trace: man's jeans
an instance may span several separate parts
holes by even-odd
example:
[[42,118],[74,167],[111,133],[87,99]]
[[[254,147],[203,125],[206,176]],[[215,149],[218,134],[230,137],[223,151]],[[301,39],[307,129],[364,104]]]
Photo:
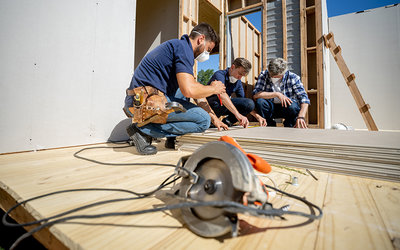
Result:
[[284,125],[286,127],[293,127],[296,123],[296,118],[300,110],[300,107],[298,103],[293,101],[291,105],[285,108],[279,103],[277,104],[273,103],[273,99],[266,99],[260,98],[256,100],[256,109],[259,114],[264,118],[265,118],[267,122],[267,126],[276,126],[276,122],[272,118],[285,118]]
[[[234,105],[238,111],[241,115],[246,116],[252,111],[254,110],[255,106],[254,101],[248,98],[231,98],[231,100]],[[225,106],[221,106],[220,103],[216,102],[210,102],[209,104],[215,113],[218,117],[226,115],[228,116],[225,119],[228,123],[233,124],[237,122],[237,118],[234,115],[234,114],[229,111]]]
[[173,97],[167,97],[167,101],[172,101],[180,103],[185,109],[186,107],[186,112],[174,112],[169,114],[167,120],[167,124],[161,124],[151,123],[139,128],[142,132],[154,138],[173,137],[180,136],[189,133],[199,133],[204,131],[209,128],[211,119],[208,113],[204,110],[196,105],[185,100],[181,98]]

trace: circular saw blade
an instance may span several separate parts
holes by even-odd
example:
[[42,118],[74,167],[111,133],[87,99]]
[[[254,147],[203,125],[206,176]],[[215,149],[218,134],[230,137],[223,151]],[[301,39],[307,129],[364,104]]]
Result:
[[[232,177],[229,168],[224,161],[217,159],[207,159],[198,165],[195,171],[199,178],[198,182],[193,185],[186,181],[182,181],[180,191],[180,193],[189,198],[198,201],[239,201],[242,194],[234,189],[232,182]],[[186,208],[182,210],[183,219],[191,230],[204,237],[216,237],[224,235],[231,231],[232,227],[232,222],[229,220],[234,216],[229,214],[221,208],[209,207],[199,207],[195,208]]]

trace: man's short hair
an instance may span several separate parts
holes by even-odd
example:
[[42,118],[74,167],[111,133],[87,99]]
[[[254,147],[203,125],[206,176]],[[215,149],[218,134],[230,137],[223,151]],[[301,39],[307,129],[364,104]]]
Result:
[[194,27],[191,32],[189,36],[189,37],[193,39],[202,34],[205,35],[205,39],[208,41],[214,42],[215,44],[214,48],[218,47],[220,40],[219,36],[218,35],[212,27],[208,24],[203,22]]
[[268,65],[268,71],[270,76],[281,75],[283,75],[287,70],[287,62],[282,58],[275,58],[271,60],[270,61]]
[[247,59],[239,57],[234,60],[233,65],[235,65],[236,68],[241,67],[243,67],[247,74],[248,72],[249,74],[249,70],[250,71],[252,66],[251,65],[250,61],[247,60]]

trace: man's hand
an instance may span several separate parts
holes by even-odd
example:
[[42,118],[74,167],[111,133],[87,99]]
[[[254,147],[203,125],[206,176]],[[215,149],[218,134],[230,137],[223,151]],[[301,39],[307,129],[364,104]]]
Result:
[[219,119],[217,117],[216,119],[212,119],[212,122],[214,125],[218,130],[218,131],[225,130],[229,130],[228,126]]
[[250,112],[251,115],[256,118],[256,119],[259,123],[259,125],[263,127],[267,126],[267,124],[266,119],[261,116],[254,110]]
[[280,99],[282,106],[282,107],[286,107],[285,108],[291,105],[292,104],[292,100],[283,94],[279,92],[276,92],[277,97]]
[[263,127],[267,126],[267,124],[266,119],[260,116],[259,116],[257,117],[256,117],[258,121],[260,126]]
[[220,81],[214,81],[210,84],[210,86],[214,87],[214,94],[221,94],[225,93],[226,89],[224,84]]
[[239,113],[236,117],[239,122],[239,124],[245,128],[247,128],[249,124],[249,122],[247,118],[247,117],[244,116]]
[[297,128],[307,128],[307,125],[304,119],[302,118],[297,118],[296,123],[294,127]]

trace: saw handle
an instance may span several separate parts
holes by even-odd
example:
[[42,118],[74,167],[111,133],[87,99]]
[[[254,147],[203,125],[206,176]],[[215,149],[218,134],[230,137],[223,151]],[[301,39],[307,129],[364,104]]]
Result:
[[232,145],[236,147],[244,153],[248,158],[254,169],[260,172],[268,174],[271,170],[271,167],[269,163],[262,158],[254,154],[250,153],[246,153],[236,141],[232,137],[226,136],[221,136],[219,139],[219,141],[223,141]]

